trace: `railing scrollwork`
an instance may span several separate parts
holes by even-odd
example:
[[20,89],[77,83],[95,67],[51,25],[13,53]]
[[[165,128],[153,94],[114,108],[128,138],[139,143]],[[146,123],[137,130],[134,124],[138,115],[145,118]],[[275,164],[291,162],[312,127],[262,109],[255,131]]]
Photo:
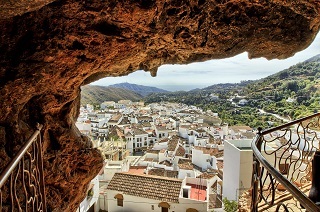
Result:
[[[313,166],[314,156],[319,154],[320,118],[320,113],[319,113],[273,128],[265,130],[260,129],[252,143],[252,148],[254,155],[252,182],[252,192],[251,211],[267,210],[274,211],[301,211],[305,209],[312,212],[320,211],[320,207],[317,205],[320,197],[311,199],[312,191],[320,192],[320,188],[319,183],[314,183],[319,180],[320,174],[320,170],[316,173]],[[319,155],[318,169],[320,169],[320,153]],[[318,179],[313,179],[316,175]]]
[[46,203],[44,182],[43,169],[43,156],[40,130],[42,129],[42,125],[38,125],[36,130],[30,138],[23,146],[6,167],[0,174],[0,212],[5,211],[33,211],[46,212]]

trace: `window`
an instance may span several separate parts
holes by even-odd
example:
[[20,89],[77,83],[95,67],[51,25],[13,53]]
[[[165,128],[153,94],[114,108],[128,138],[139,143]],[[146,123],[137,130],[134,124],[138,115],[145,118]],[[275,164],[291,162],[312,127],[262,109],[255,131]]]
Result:
[[161,212],[168,212],[168,208],[162,207]]
[[168,212],[170,207],[170,205],[166,202],[161,202],[161,204],[160,202],[158,206],[161,207],[161,212]]
[[116,194],[114,198],[117,199],[117,206],[123,207],[123,195],[121,194],[117,194],[117,196]]
[[185,198],[189,198],[189,190],[184,188],[183,189],[183,197]]
[[154,210],[154,205],[151,205],[151,210]]
[[123,199],[117,199],[117,206],[119,206],[123,207]]

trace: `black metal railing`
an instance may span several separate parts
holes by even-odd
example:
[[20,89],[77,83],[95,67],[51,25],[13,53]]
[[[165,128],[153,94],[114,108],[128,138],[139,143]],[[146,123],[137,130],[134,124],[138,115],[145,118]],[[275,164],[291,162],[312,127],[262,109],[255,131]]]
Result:
[[29,139],[0,174],[0,212],[5,211],[37,211],[46,212],[46,203],[43,170],[43,158],[40,129],[41,131],[43,125],[38,125],[37,129]]
[[262,211],[266,210],[273,211],[301,211],[305,209],[313,212],[320,211],[316,201],[310,197],[311,193],[310,190],[315,181],[319,181],[319,179],[312,179],[312,173],[315,173],[312,166],[312,161],[319,150],[320,122],[320,113],[319,113],[273,128],[265,130],[260,129],[252,143],[252,148],[254,155],[252,182],[252,186],[251,211]]

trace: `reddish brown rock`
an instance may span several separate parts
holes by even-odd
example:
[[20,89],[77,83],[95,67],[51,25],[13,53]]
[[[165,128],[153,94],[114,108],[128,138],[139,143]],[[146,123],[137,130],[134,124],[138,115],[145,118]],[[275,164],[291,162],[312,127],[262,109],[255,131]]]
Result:
[[318,1],[297,0],[199,0],[195,1],[187,0],[177,1],[153,0],[107,1],[93,0],[89,1],[81,0],[59,0],[47,5],[50,1],[46,0],[18,1],[8,1],[21,3],[9,4],[11,8],[6,14],[5,10],[8,6],[5,1],[1,1],[0,11],[2,15],[0,37],[0,93],[2,105],[0,111],[1,138],[4,137],[1,153],[6,153],[0,157],[2,164],[17,151],[13,148],[25,141],[37,122],[44,124],[43,132],[45,159],[45,174],[48,206],[50,210],[63,211],[74,211],[78,204],[84,197],[88,182],[97,174],[102,165],[102,158],[99,152],[91,148],[90,142],[80,135],[74,124],[78,111],[79,104],[80,86],[103,77],[125,75],[139,69],[149,71],[155,76],[158,66],[169,63],[185,63],[230,57],[245,51],[249,52],[249,57],[286,58],[307,47],[314,39],[319,29],[320,18]]

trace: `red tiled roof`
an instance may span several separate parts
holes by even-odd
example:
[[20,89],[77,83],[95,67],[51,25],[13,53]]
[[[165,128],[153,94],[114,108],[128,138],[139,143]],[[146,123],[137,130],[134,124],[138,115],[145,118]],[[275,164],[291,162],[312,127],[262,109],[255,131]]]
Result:
[[148,175],[134,175],[126,173],[115,173],[108,186],[108,190],[118,191],[124,194],[135,196],[167,202],[172,202],[179,203],[179,197],[182,184],[182,180],[170,178],[160,177],[156,177]]
[[177,156],[181,156],[181,157],[185,155],[185,149],[181,146],[179,146],[177,150],[175,155]]
[[191,161],[192,160],[186,159],[184,159],[180,158],[178,162],[178,167],[181,169],[189,170],[193,170],[194,166]]
[[170,151],[174,151],[178,143],[178,139],[170,139],[168,143],[168,146],[167,150]]
[[130,168],[128,172],[128,173],[133,174],[142,174],[140,175],[144,174],[144,170],[148,167],[144,166],[130,166]]
[[160,150],[156,150],[151,149],[147,150],[147,153],[156,154],[157,154],[161,151]]
[[213,177],[217,175],[212,173],[211,173],[207,173],[205,172],[200,175],[195,178],[209,179],[213,178]]
[[173,163],[171,163],[167,160],[163,160],[165,161],[162,161],[158,164],[167,165],[165,166],[170,166],[171,168],[172,164]]
[[223,151],[220,151],[216,148],[209,148],[198,146],[194,146],[195,149],[200,150],[205,154],[210,154],[208,155],[215,156],[217,158],[222,157],[223,155]]
[[176,178],[178,177],[178,171],[166,170],[162,168],[152,168],[154,169],[150,169],[148,172],[149,175],[153,175],[165,177]]

